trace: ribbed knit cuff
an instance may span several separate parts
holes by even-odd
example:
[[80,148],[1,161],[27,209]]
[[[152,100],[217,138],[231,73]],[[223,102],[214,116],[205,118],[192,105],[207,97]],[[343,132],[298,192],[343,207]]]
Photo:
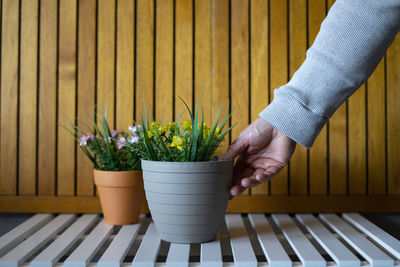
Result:
[[318,135],[327,121],[323,116],[310,110],[290,94],[282,92],[282,90],[275,90],[274,100],[258,115],[296,142],[308,148],[310,148]]

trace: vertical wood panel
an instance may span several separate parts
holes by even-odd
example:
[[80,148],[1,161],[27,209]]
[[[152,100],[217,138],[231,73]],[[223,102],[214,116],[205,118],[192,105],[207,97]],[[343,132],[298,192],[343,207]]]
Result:
[[[239,122],[232,130],[232,140],[236,139],[240,133],[249,123],[249,24],[249,4],[248,0],[232,0],[231,3],[231,83],[232,113],[232,123]],[[249,190],[246,190],[242,193],[245,195],[249,194]]]
[[232,0],[231,3],[231,77],[231,93],[233,110],[232,111],[232,123],[239,122],[232,130],[232,140],[237,138],[240,133],[249,124],[249,30],[248,19],[249,9],[249,4],[247,0]]
[[346,194],[347,190],[347,123],[346,119],[347,107],[347,102],[346,102],[340,106],[332,117],[329,121],[329,173],[330,177],[329,186],[330,194],[335,195],[342,195]]
[[57,79],[56,81],[57,64],[57,2],[50,0],[44,0],[40,2],[40,47],[39,58],[40,62],[39,69],[39,110],[38,119],[39,125],[38,148],[38,191],[39,195],[55,195],[56,172],[55,168],[56,158],[56,93]]
[[18,195],[32,195],[36,194],[36,150],[37,104],[37,88],[38,32],[38,0],[21,1],[21,15],[20,70],[20,88],[19,121],[19,178],[19,190]]
[[17,193],[17,118],[18,96],[18,69],[19,17],[19,1],[11,0],[2,0],[2,36],[1,59],[1,118],[0,147],[1,151],[0,158],[0,194],[12,195]]
[[181,120],[189,120],[190,117],[186,110],[186,108],[180,98],[182,98],[193,111],[192,103],[193,91],[193,1],[185,0],[176,0],[176,4],[175,39],[175,118],[177,118],[178,114],[183,113]]
[[400,144],[399,140],[400,134],[400,116],[399,118],[400,110],[399,101],[400,97],[400,35],[398,35],[387,53],[387,130],[388,172],[388,193],[392,195],[396,195],[400,194],[400,170],[399,166],[400,158]]
[[156,9],[156,50],[155,54],[156,60],[156,84],[155,88],[156,100],[156,119],[160,121],[167,122],[171,121],[173,117],[173,65],[173,51],[174,23],[173,25],[174,17],[174,0],[162,0],[157,2]]
[[75,192],[75,143],[73,138],[62,126],[72,129],[70,123],[74,123],[76,115],[75,113],[76,103],[76,43],[77,1],[65,0],[60,0],[59,34],[59,63],[58,92],[58,123],[57,166],[57,195],[73,195]]
[[[307,47],[307,9],[306,0],[300,0],[298,1],[291,1],[289,8],[289,23],[290,21],[289,30],[289,70],[290,76],[291,78],[304,61]],[[307,194],[307,182],[308,170],[307,165],[308,153],[306,148],[298,144],[294,153],[290,161],[290,194]]]
[[349,152],[349,192],[351,195],[364,194],[366,193],[366,125],[366,87],[364,83],[348,100],[349,124]]
[[[229,58],[229,0],[216,1],[218,0],[212,0],[212,18],[211,33],[212,61],[212,80],[211,84],[212,92],[212,96],[211,109],[213,121],[215,121],[218,113],[218,109],[222,104],[223,113],[224,113],[229,102],[229,86],[230,86]],[[227,149],[230,142],[227,135],[216,153],[218,155],[222,155]]]
[[[95,73],[96,29],[95,25],[96,19],[96,0],[79,0],[78,43],[79,50],[78,51],[78,120],[79,118],[78,126],[84,129],[86,128],[83,124],[91,125],[91,116],[93,116],[95,101]],[[94,195],[93,176],[93,164],[78,147],[77,160],[77,195]]]
[[195,1],[195,50],[194,49],[195,57],[194,67],[195,69],[194,75],[195,89],[195,103],[197,103],[202,92],[204,91],[201,102],[201,104],[204,110],[204,119],[207,124],[211,125],[212,120],[211,105],[212,98],[211,77],[211,5],[211,1]]
[[386,125],[385,110],[385,74],[384,61],[383,59],[367,82],[368,88],[367,94],[368,106],[367,112],[368,116],[368,159],[367,163],[368,167],[368,194],[385,194],[386,188],[386,130],[385,123]]
[[[270,87],[271,91],[270,93],[272,101],[274,90],[287,83],[288,79],[288,53],[287,49],[288,43],[288,21],[287,23],[288,12],[287,1],[275,0],[271,0],[270,5],[271,10],[270,11],[271,18],[270,19],[270,29],[271,37],[270,48],[270,76],[271,74]],[[271,180],[271,194],[275,195],[288,194],[288,169],[286,166],[275,178]]]
[[144,106],[146,105],[149,116],[153,114],[153,84],[154,64],[153,60],[154,52],[154,2],[146,0],[137,0],[136,5],[137,9],[136,42],[136,102],[135,108],[136,120],[140,121],[141,113],[144,117]]
[[[114,107],[115,87],[115,62],[116,22],[116,1],[110,0],[98,0],[97,39],[97,101],[98,111],[102,110],[107,111],[107,119],[111,127],[115,128],[114,115],[115,105]],[[129,34],[133,39],[133,29]],[[130,89],[133,91],[133,81]],[[126,128],[128,125],[124,125]],[[132,77],[133,73],[131,73]],[[132,100],[133,102],[133,95]]]
[[134,38],[133,34],[134,30],[134,2],[130,0],[120,1],[117,2],[117,40],[116,79],[116,129],[121,130],[125,129],[133,123],[134,103]]
[[[251,105],[250,109],[251,117],[251,121],[255,120],[259,117],[259,113],[267,106],[269,99],[268,100],[269,94],[269,53],[268,55],[269,47],[268,1],[260,0],[250,0],[250,7],[251,31],[250,35],[251,41],[250,40],[251,48],[251,73],[250,77],[251,81],[250,85],[251,89],[250,95],[251,99]],[[261,194],[267,194],[269,189],[269,185],[267,182],[261,184],[256,187],[252,188],[252,195]]]
[[[327,126],[324,126],[321,132],[315,141],[313,146],[310,150],[310,168],[309,191],[310,195],[319,194],[326,194],[327,190]],[[326,5],[325,1],[309,1],[308,11],[309,34],[309,47],[313,43],[318,32],[319,32],[320,26],[325,17],[326,11]]]

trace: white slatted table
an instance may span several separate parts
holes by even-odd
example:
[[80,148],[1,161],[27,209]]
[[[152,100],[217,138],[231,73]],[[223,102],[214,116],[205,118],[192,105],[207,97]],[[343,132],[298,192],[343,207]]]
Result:
[[4,235],[0,237],[0,266],[31,266],[36,267],[57,266],[99,266],[103,267],[130,266],[167,266],[178,267],[182,266],[229,267],[233,266],[256,267],[302,267],[313,266],[322,267],[326,266],[355,267],[374,266],[400,267],[400,241],[384,231],[359,214],[343,214],[343,218],[334,214],[297,214],[293,217],[286,214],[275,214],[268,216],[261,214],[248,214],[247,218],[240,214],[228,214],[221,223],[220,233],[214,241],[199,245],[193,244],[173,244],[161,241],[156,228],[150,217],[143,215],[140,223],[119,227],[107,225],[100,215],[52,214],[37,214]]

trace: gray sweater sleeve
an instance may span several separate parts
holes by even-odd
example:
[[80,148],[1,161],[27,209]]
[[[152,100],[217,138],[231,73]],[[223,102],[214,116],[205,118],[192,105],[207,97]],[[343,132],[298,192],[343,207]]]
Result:
[[298,143],[306,147],[311,147],[315,139],[327,121],[341,104],[364,83],[374,70],[399,31],[400,25],[400,0],[337,0],[328,13],[313,44],[306,53],[306,59],[287,84],[274,91],[274,100],[261,112],[260,116]]

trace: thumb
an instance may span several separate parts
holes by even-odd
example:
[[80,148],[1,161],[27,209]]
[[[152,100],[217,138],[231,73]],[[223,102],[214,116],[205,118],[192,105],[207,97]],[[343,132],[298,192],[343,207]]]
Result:
[[228,160],[233,159],[236,157],[247,148],[247,146],[244,138],[240,138],[240,135],[229,147],[226,153],[223,155],[221,157],[222,160]]

